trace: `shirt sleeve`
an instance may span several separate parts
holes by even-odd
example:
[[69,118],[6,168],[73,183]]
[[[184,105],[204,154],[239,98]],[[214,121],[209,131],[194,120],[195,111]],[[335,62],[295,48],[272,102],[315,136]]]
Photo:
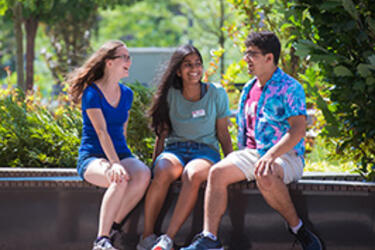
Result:
[[291,85],[286,93],[285,98],[286,109],[285,107],[286,115],[286,117],[296,116],[301,115],[307,115],[306,110],[306,99],[304,90],[302,86],[302,85],[297,82],[295,82],[295,83]]
[[133,101],[134,95],[133,91],[128,87],[123,85],[122,86],[124,87],[123,91],[123,95],[124,93],[126,97],[126,109],[129,110],[131,109]]
[[82,110],[86,110],[92,108],[101,108],[100,99],[101,97],[97,90],[89,86],[84,91],[84,93],[82,97]]
[[229,107],[229,99],[227,94],[224,88],[222,87],[218,87],[217,90],[216,106],[217,108],[217,119],[218,119],[230,116],[231,114]]

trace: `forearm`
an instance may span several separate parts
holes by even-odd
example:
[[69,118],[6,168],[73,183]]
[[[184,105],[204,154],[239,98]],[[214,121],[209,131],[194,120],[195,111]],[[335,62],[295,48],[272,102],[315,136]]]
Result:
[[152,162],[154,162],[159,155],[161,154],[164,149],[164,140],[166,139],[157,137],[155,143],[154,150],[152,158]]
[[111,138],[110,138],[109,134],[105,132],[102,132],[98,134],[98,139],[99,137],[100,144],[107,158],[111,164],[120,162],[120,160],[117,154]]
[[227,133],[221,134],[218,137],[218,139],[219,141],[224,154],[224,156],[226,156],[233,151],[233,148],[231,138],[229,132],[225,132]]

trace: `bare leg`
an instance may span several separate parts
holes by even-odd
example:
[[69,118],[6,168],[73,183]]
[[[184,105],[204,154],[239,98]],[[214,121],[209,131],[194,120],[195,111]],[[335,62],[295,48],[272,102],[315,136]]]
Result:
[[148,190],[146,195],[145,206],[145,223],[144,227],[143,238],[144,238],[150,235],[154,232],[154,227],[158,216],[165,200],[170,184],[175,181],[180,177],[183,170],[183,167],[178,159],[174,156],[170,154],[166,155],[162,159],[158,160],[154,170],[155,175],[153,180]]
[[204,216],[204,231],[208,231],[215,235],[217,235],[220,222],[223,215],[226,209],[227,205],[227,197],[228,195],[227,188],[230,184],[238,182],[246,179],[244,173],[235,165],[231,161],[224,159],[216,164],[210,169],[208,177],[207,187],[205,193]]
[[151,175],[148,167],[142,162],[135,158],[126,158],[121,161],[121,163],[129,174],[131,178],[128,184],[127,190],[121,200],[121,203],[117,215],[116,213],[115,222],[120,223],[131,210],[136,206],[143,196],[149,184]]
[[212,162],[202,159],[197,159],[189,162],[186,166],[182,175],[182,186],[181,191],[178,198],[177,203],[175,208],[167,231],[167,235],[172,239],[173,239],[180,228],[190,214],[196,202],[198,195],[199,189],[201,185],[207,178],[209,170],[212,165]]
[[283,181],[283,168],[277,164],[272,164],[272,172],[265,175],[256,177],[258,187],[263,196],[267,203],[281,215],[287,222],[290,227],[297,226],[299,222],[299,218],[297,214],[293,203],[292,203],[289,191],[286,185]]
[[98,236],[108,236],[115,217],[118,212],[121,202],[122,197],[123,197],[128,186],[128,182],[124,181],[120,183],[109,182],[105,176],[105,171],[109,164],[107,160],[102,159],[98,159],[91,162],[88,166],[84,176],[87,181],[97,186],[103,187],[107,188],[102,201],[100,210],[99,223]]

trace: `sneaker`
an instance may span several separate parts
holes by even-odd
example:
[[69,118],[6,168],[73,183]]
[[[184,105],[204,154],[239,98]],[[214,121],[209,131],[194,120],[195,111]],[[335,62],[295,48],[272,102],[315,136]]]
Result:
[[172,240],[168,235],[164,234],[159,237],[158,238],[155,245],[152,248],[152,250],[169,250],[173,249],[173,242]]
[[224,249],[221,243],[218,239],[215,241],[211,239],[208,237],[203,236],[202,234],[197,234],[199,235],[195,236],[191,244],[187,247],[181,248],[181,250],[224,250]]
[[93,247],[93,249],[91,250],[116,250],[118,249],[114,248],[110,240],[111,239],[106,238],[102,238],[98,241],[95,241]]
[[155,243],[157,239],[157,236],[154,234],[152,234],[143,239],[141,234],[140,239],[136,247],[137,250],[150,250]]
[[109,238],[112,243],[121,238],[122,238],[122,231],[118,230],[111,229]]
[[127,239],[126,234],[124,231],[120,230],[111,229],[109,237],[110,241],[114,247],[120,249],[118,250],[122,250],[129,249],[130,245],[129,244],[133,243],[134,245],[134,240],[133,242],[129,242],[129,239]]
[[297,234],[295,234],[290,230],[291,232],[297,239],[300,243],[303,249],[306,250],[324,250],[323,245],[321,241],[318,236],[309,230],[303,225],[302,226],[298,231]]

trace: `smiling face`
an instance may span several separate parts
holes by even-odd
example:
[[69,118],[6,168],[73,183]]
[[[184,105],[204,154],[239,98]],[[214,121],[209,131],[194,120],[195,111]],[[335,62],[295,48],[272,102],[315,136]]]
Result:
[[118,48],[117,47],[115,54],[109,62],[109,65],[111,69],[111,73],[118,75],[120,79],[121,78],[128,77],[129,73],[129,69],[132,63],[128,50],[126,46],[122,46]]
[[183,84],[199,83],[202,77],[203,71],[203,67],[202,62],[200,58],[197,54],[193,54],[187,55],[183,60],[179,69],[176,74],[183,79],[182,80]]

